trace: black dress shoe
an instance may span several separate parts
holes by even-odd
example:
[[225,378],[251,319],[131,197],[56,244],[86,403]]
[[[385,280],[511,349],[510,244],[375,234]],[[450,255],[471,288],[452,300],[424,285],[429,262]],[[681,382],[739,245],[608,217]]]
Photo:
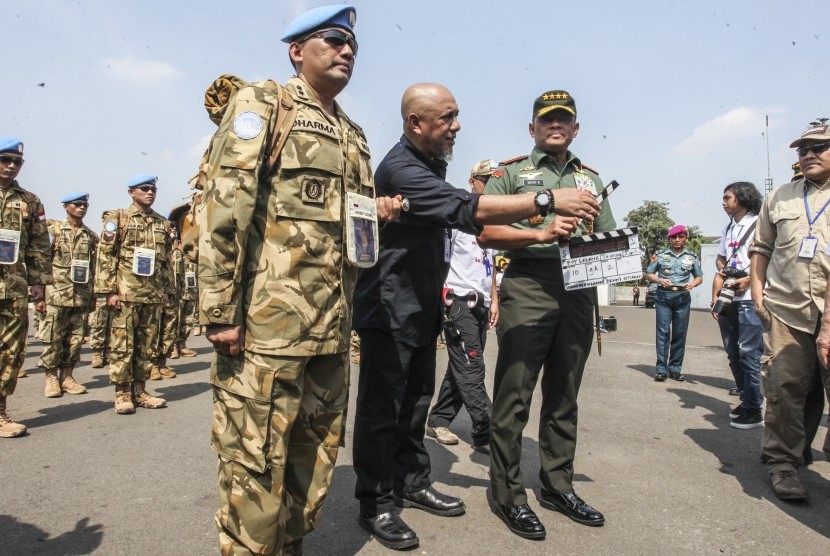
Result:
[[665,381],[668,375],[660,373],[656,373],[654,376],[654,380],[660,382]]
[[601,513],[586,503],[578,496],[574,493],[566,494],[559,494],[546,491],[542,488],[541,493],[540,502],[542,506],[548,509],[560,512],[576,522],[591,526],[599,526],[605,523],[604,517]]
[[422,490],[413,493],[395,494],[393,496],[396,505],[405,508],[417,508],[436,515],[445,517],[462,515],[465,511],[465,504],[461,499],[440,493],[430,486]]
[[685,377],[679,372],[670,372],[669,374],[669,378],[676,381],[681,382],[685,381]]
[[418,546],[419,540],[415,532],[394,512],[387,512],[376,516],[371,516],[361,515],[359,518],[359,523],[361,527],[372,535],[379,543],[389,548],[397,550],[401,550]]
[[524,538],[541,540],[545,538],[546,533],[544,525],[540,522],[537,516],[530,508],[527,504],[516,506],[505,506],[496,504],[497,513],[511,531],[517,535]]

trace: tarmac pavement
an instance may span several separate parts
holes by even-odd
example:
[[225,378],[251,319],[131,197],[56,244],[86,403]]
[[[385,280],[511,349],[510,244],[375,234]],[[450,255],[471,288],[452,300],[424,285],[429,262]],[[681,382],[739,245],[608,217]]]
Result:
[[[603,335],[601,358],[593,351],[582,383],[575,491],[606,516],[606,525],[594,529],[539,507],[537,431],[540,398],[537,394],[523,442],[523,470],[530,503],[548,530],[544,541],[524,540],[509,532],[488,504],[488,457],[471,450],[468,418],[464,411],[450,428],[463,439],[458,446],[443,446],[427,438],[436,488],[465,499],[468,513],[460,517],[440,518],[415,509],[403,510],[402,516],[418,533],[421,545],[410,553],[427,555],[574,554],[818,554],[830,552],[830,466],[820,449],[827,429],[822,425],[813,446],[816,463],[800,472],[811,497],[807,504],[785,503],[774,497],[759,455],[762,429],[740,430],[729,428],[729,410],[738,400],[726,393],[733,384],[716,325],[708,313],[693,311],[684,366],[685,382],[653,382],[654,314],[652,308],[602,307],[602,315],[616,315],[619,330]],[[0,440],[0,554],[218,554],[217,537],[212,519],[217,506],[216,458],[209,446],[211,403],[208,366],[213,349],[202,336],[188,342],[200,356],[169,361],[180,375],[175,379],[147,383],[151,391],[168,399],[167,409],[141,410],[131,416],[116,415],[106,369],[90,369],[87,349],[74,376],[89,388],[89,394],[52,399],[43,397],[43,372],[34,368],[43,345],[32,338],[26,365],[30,376],[20,380],[8,407],[14,418],[30,428],[27,437]],[[304,541],[306,555],[394,554],[369,537],[357,524],[358,503],[353,496],[355,478],[351,465],[351,434],[358,369],[354,364],[347,447],[341,451],[319,529]],[[489,388],[497,351],[496,336],[490,333],[486,355]],[[436,383],[441,383],[447,355],[440,350]]]

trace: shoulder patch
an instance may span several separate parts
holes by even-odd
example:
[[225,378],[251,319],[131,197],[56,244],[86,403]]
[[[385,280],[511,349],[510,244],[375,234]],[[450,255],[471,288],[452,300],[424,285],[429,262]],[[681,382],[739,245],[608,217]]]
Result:
[[599,172],[587,165],[583,163],[581,165],[582,170],[583,169],[585,169],[590,171],[598,176],[599,176]]
[[504,176],[504,171],[502,170],[493,170],[491,174],[493,177],[500,178]]
[[529,155],[524,155],[503,161],[499,163],[500,166],[504,166],[521,161],[527,159]]

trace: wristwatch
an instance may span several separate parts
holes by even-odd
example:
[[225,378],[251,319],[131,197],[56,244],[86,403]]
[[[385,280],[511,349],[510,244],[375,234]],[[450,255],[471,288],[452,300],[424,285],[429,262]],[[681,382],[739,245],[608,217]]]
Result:
[[548,189],[537,192],[534,201],[540,216],[545,216],[554,211],[555,204],[553,192],[549,189]]

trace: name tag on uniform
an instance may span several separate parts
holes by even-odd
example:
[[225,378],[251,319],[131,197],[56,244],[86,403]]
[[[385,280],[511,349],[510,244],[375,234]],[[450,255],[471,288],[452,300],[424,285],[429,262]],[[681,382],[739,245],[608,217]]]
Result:
[[377,207],[374,199],[354,193],[347,192],[346,251],[347,260],[355,266],[362,268],[372,267],[377,263],[379,246],[378,241]]
[[155,265],[155,250],[136,247],[134,253],[132,269],[135,275],[147,277],[154,275]]
[[798,256],[801,258],[812,259],[815,255],[816,250],[818,243],[818,239],[812,236],[808,236],[803,238],[800,247]]
[[20,231],[4,229],[0,229],[0,264],[9,265],[15,264],[17,262],[18,258],[20,239]]
[[89,280],[89,260],[81,260],[73,259],[71,262],[71,270],[70,275],[72,283],[86,284]]
[[190,272],[185,272],[185,284],[188,289],[195,289],[197,286],[196,273],[192,271],[188,271]]

